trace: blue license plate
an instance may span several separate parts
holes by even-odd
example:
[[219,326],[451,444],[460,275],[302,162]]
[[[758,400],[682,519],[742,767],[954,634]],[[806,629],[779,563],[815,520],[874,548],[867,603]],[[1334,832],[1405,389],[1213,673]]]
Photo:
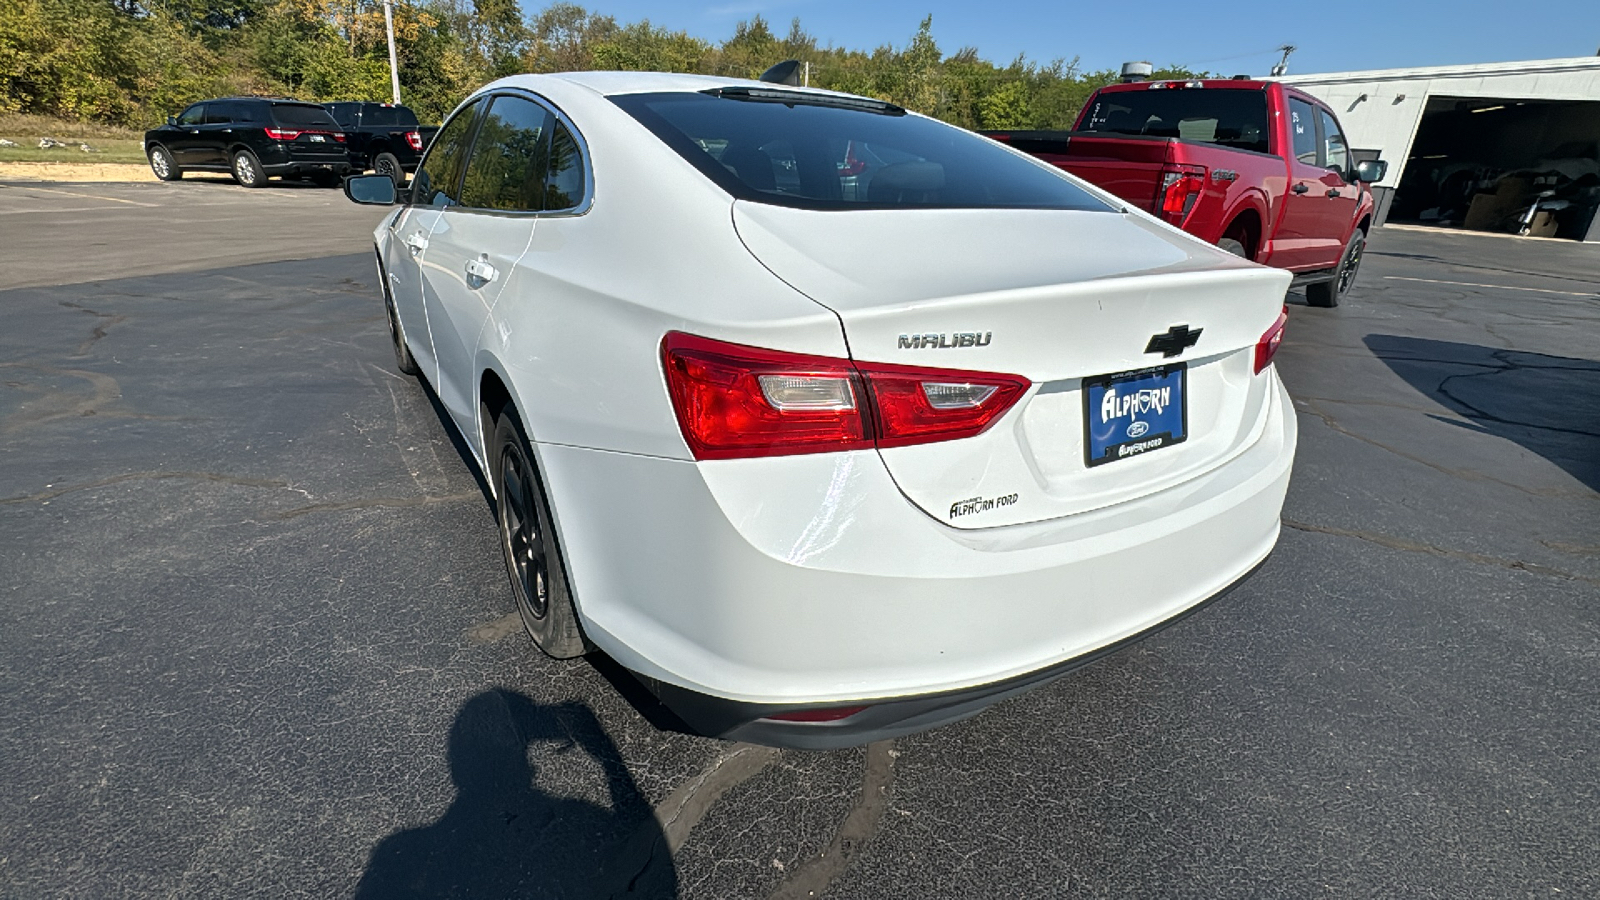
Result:
[[1186,441],[1186,364],[1175,364],[1084,379],[1086,425],[1086,463],[1092,467],[1147,453]]

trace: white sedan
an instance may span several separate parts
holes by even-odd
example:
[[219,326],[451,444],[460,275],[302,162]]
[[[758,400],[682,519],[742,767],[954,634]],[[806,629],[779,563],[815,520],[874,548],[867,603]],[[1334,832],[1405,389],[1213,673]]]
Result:
[[[535,642],[563,659],[597,648],[630,670],[697,732],[805,748],[856,744],[958,720],[1153,631],[1246,578],[1274,548],[1297,437],[1291,404],[1270,362],[1281,338],[1289,275],[1234,258],[1038,161],[975,135],[874,99],[713,77],[610,72],[507,77],[480,89],[447,119],[396,210],[374,232],[398,365],[431,383],[492,487],[512,590]],[[396,203],[388,177],[364,176],[345,183],[357,202]]]

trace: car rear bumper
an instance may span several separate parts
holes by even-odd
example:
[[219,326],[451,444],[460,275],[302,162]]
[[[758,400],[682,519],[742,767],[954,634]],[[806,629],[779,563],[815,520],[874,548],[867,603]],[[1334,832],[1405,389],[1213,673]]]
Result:
[[[901,495],[874,451],[699,463],[547,445],[535,448],[546,474],[583,626],[592,641],[643,680],[692,727],[708,734],[793,746],[842,746],[958,720],[1143,636],[1232,587],[1262,562],[1275,544],[1297,436],[1292,408],[1276,377],[1260,438],[1231,461],[1191,481],[1128,503],[1052,521],[974,530],[955,530],[922,513]],[[792,724],[765,719],[778,711],[861,704],[870,708],[834,724]]]

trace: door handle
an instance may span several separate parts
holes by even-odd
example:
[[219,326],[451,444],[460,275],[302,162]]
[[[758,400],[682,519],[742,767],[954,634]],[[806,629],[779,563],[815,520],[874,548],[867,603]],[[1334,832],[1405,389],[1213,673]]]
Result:
[[480,282],[479,286],[492,282],[498,277],[498,270],[488,262],[488,254],[480,254],[480,259],[469,260],[464,268],[469,277]]
[[1309,187],[1304,183],[1298,183],[1292,188],[1292,192],[1296,194],[1304,194],[1309,191]]
[[1340,191],[1335,188],[1331,189],[1327,192],[1327,196],[1331,198],[1336,198],[1341,196]]
[[189,133],[193,134],[197,134],[199,133],[198,129],[191,129],[190,128]]
[[420,232],[416,232],[406,237],[403,242],[408,248],[414,257],[426,249],[428,245],[428,240],[422,236]]

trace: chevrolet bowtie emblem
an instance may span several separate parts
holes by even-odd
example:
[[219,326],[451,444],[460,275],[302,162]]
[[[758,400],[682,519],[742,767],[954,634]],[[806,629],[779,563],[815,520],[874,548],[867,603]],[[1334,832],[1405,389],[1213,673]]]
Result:
[[1165,359],[1179,355],[1186,349],[1195,345],[1198,341],[1203,329],[1191,329],[1185,324],[1170,327],[1166,333],[1152,336],[1145,349],[1144,353],[1153,353],[1160,352]]

